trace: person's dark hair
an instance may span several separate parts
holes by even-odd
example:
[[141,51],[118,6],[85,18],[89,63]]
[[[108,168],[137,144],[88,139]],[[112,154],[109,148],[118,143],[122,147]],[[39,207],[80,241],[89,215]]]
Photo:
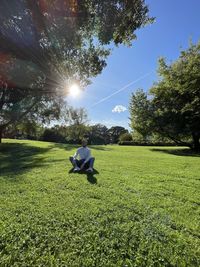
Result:
[[82,146],[87,146],[88,143],[87,139],[82,139]]

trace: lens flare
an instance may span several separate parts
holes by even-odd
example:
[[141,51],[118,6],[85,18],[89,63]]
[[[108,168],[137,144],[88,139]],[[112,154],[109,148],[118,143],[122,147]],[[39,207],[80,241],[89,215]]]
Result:
[[69,88],[69,95],[73,97],[78,97],[79,96],[81,91],[79,85],[77,84],[72,84]]

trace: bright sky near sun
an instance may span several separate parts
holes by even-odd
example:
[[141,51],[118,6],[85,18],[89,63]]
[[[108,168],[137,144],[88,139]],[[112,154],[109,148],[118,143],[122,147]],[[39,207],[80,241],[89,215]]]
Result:
[[187,49],[190,39],[195,43],[200,39],[200,0],[145,0],[149,7],[151,16],[156,17],[156,21],[151,25],[137,31],[137,40],[134,41],[132,48],[121,46],[119,48],[115,47],[112,54],[107,61],[107,66],[100,75],[91,80],[93,83],[85,89],[85,91],[75,97],[70,95],[67,102],[75,107],[84,107],[88,112],[90,124],[101,123],[109,127],[119,125],[128,128],[129,120],[129,115],[128,108],[130,96],[137,88],[142,88],[147,91],[157,79],[156,71],[157,67],[157,61],[160,56],[166,57],[169,62],[178,58],[181,49]]

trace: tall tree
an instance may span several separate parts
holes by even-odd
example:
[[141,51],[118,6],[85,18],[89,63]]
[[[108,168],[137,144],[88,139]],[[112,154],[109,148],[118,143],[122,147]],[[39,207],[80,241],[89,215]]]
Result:
[[147,93],[140,89],[139,89],[134,93],[132,93],[129,106],[130,116],[130,126],[133,130],[134,140],[137,132],[139,134],[138,137],[141,136],[143,140],[143,141],[147,141],[149,138],[151,134],[151,130],[150,126],[151,120],[150,121],[151,116],[151,112],[150,103],[148,99]]
[[148,9],[143,0],[109,0],[50,0],[24,0],[12,1],[2,0],[0,7],[0,124],[0,141],[1,139],[1,133],[6,126],[16,121],[20,121],[22,117],[31,112],[36,112],[32,110],[41,103],[48,102],[52,103],[54,100],[58,103],[68,92],[69,85],[76,80],[82,87],[87,85],[90,77],[95,76],[100,73],[106,65],[106,59],[110,51],[107,47],[112,41],[115,45],[122,44],[131,44],[131,41],[136,38],[135,31],[154,20],[148,16]]
[[155,129],[162,134],[166,135],[178,143],[185,143],[184,138],[191,138],[193,142],[188,144],[196,151],[200,151],[200,145],[199,141],[200,137],[200,42],[195,45],[191,44],[187,50],[181,52],[180,57],[174,63],[167,65],[165,60],[162,57],[159,61],[159,73],[162,78],[159,82],[152,87],[150,91],[153,97],[152,105],[154,110],[154,117]]
[[[181,52],[180,57],[174,62],[168,65],[163,57],[159,61],[159,67],[158,72],[160,76],[160,80],[150,89],[150,96],[149,100],[143,93],[143,101],[141,106],[135,102],[135,104],[131,109],[135,115],[134,123],[131,125],[142,133],[148,131],[156,133],[165,137],[169,138],[178,144],[187,145],[196,151],[200,151],[200,70],[200,42],[195,45],[191,44],[187,50]],[[138,106],[138,110],[134,108]]]

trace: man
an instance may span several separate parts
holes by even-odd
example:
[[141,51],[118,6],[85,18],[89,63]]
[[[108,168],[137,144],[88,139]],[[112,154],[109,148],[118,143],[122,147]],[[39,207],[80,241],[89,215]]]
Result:
[[[69,158],[70,161],[74,167],[74,172],[80,171],[81,170],[85,170],[88,172],[93,172],[93,167],[95,158],[93,157],[91,157],[91,153],[89,148],[87,146],[87,140],[84,139],[82,142],[82,147],[78,148],[74,156]],[[79,160],[77,159],[79,156]]]

